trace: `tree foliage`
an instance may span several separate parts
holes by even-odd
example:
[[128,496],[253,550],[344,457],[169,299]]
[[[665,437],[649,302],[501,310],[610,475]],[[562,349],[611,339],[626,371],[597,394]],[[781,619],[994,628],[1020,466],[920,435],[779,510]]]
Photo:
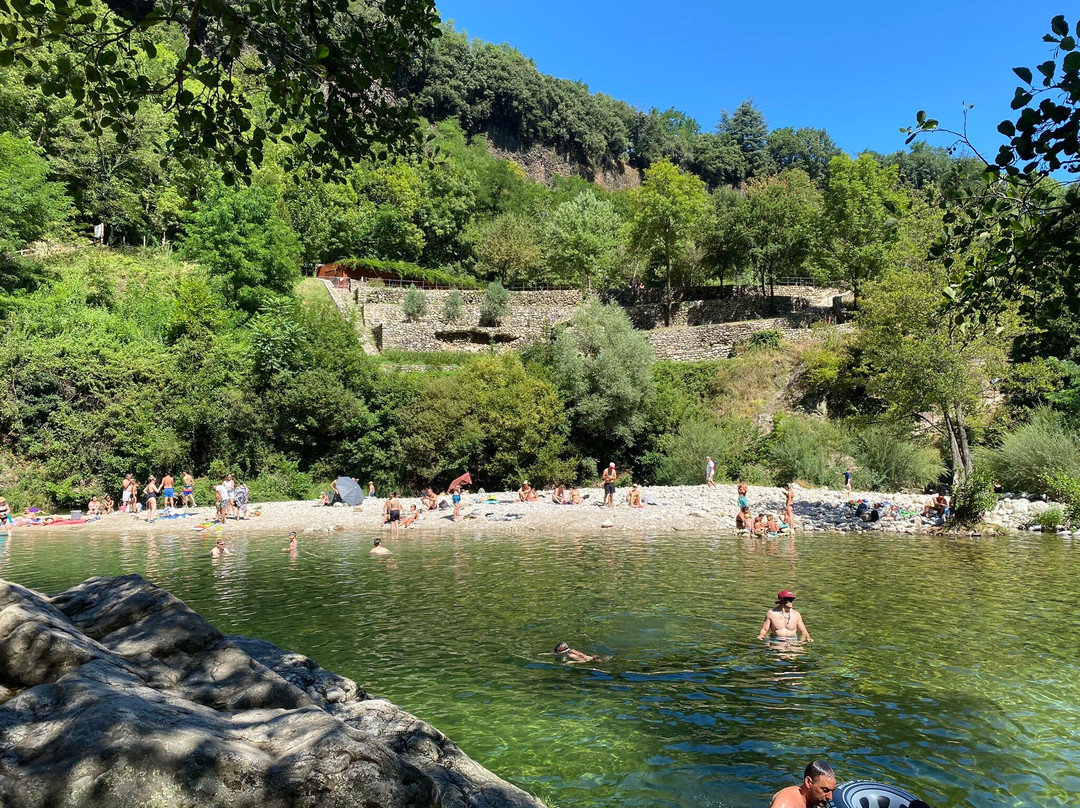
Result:
[[71,203],[62,184],[50,179],[48,166],[39,150],[28,141],[0,131],[0,251],[21,249],[25,244],[56,232],[65,225],[71,215]]
[[[107,129],[122,142],[143,99],[156,99],[175,116],[177,125],[169,140],[169,148],[185,167],[199,157],[221,157],[227,184],[262,162],[268,141],[286,140],[319,170],[342,170],[353,159],[370,156],[376,149],[399,148],[420,134],[413,112],[387,90],[399,63],[437,34],[435,7],[430,0],[344,4],[328,0],[286,0],[271,4],[214,3],[168,0],[153,4],[133,4],[116,0],[73,0],[73,4],[51,0],[43,3],[4,2],[0,10],[5,17],[0,67],[17,62],[38,71],[30,74],[46,96],[71,97],[83,129],[99,137]],[[265,94],[268,103],[256,109],[247,93],[252,89]]]

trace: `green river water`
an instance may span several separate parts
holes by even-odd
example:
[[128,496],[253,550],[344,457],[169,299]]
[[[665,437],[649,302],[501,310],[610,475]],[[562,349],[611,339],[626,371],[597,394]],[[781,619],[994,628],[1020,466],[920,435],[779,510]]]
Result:
[[[404,535],[389,557],[371,558],[369,533],[302,534],[299,553],[289,556],[282,535],[231,538],[236,555],[211,561],[209,538],[97,536],[85,528],[18,531],[0,547],[0,577],[52,594],[90,576],[138,572],[174,593],[227,633],[254,635],[309,656],[439,727],[477,761],[554,806],[634,807],[765,806],[773,790],[796,781],[803,766],[815,756],[830,759],[841,781],[862,778],[889,782],[912,791],[934,806],[1074,806],[1080,803],[1080,604],[1076,596],[1080,541],[1032,534],[1002,538],[964,539],[863,534],[814,534],[775,542],[681,534],[637,538],[607,533],[589,537]],[[766,611],[782,588],[792,588],[815,642],[799,649],[755,640]],[[614,657],[594,666],[559,665],[550,652],[558,641]]]

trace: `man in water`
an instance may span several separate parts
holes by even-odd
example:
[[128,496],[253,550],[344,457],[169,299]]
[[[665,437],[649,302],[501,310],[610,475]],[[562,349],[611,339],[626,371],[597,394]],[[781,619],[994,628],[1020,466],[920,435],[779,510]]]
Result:
[[593,662],[603,658],[598,655],[590,655],[572,648],[565,642],[560,642],[554,649],[555,655],[562,658],[565,662],[572,663]]
[[218,558],[227,555],[231,555],[231,551],[226,547],[223,539],[219,538],[216,544],[211,551],[211,557]]
[[770,808],[819,808],[830,804],[836,785],[836,778],[831,766],[825,760],[813,760],[805,769],[802,785],[787,787],[774,794],[770,803]]
[[608,507],[614,507],[614,498],[616,486],[617,473],[615,463],[611,462],[607,468],[602,472],[602,481],[604,493],[604,504]]
[[814,642],[804,624],[801,614],[793,608],[794,593],[788,590],[782,590],[777,597],[776,606],[768,611],[760,632],[758,639],[763,639],[770,634],[777,639],[796,639],[800,631],[805,642]]
[[392,553],[386,548],[381,546],[381,539],[377,538],[374,541],[374,547],[368,552],[373,555],[387,555]]

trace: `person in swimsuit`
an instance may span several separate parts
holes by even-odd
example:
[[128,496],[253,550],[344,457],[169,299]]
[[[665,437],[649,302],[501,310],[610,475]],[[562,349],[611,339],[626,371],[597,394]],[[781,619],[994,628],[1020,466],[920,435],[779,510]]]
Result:
[[748,487],[744,481],[740,480],[737,487],[738,499],[737,503],[739,508],[749,508]]
[[152,523],[155,519],[157,504],[157,500],[160,490],[157,485],[156,477],[151,476],[144,490],[145,501],[149,512],[147,521]]
[[182,495],[183,503],[185,507],[193,508],[197,507],[193,495],[194,477],[186,470],[183,474],[183,484]]
[[130,490],[131,474],[125,476],[122,485],[122,493],[121,500],[122,504],[120,510],[125,513],[129,510],[131,499],[131,488]]
[[367,496],[371,498],[375,498],[375,486],[373,481],[369,481],[368,486],[368,491]]
[[716,465],[710,456],[706,456],[706,467],[705,471],[706,479],[706,485],[712,487],[716,486],[714,479]]
[[0,496],[0,523],[5,525],[11,521],[10,512],[10,508],[5,498]]
[[786,787],[772,796],[769,808],[822,808],[830,804],[836,787],[836,778],[832,768],[825,760],[815,760],[805,768],[802,785]]
[[785,508],[783,514],[783,521],[790,531],[794,531],[794,516],[793,512],[794,498],[794,484],[789,482],[786,486],[786,497]]
[[297,532],[293,531],[289,533],[289,545],[281,551],[286,552],[295,553],[298,548]]
[[392,538],[396,538],[399,534],[401,523],[401,515],[402,505],[395,490],[387,502],[388,514],[390,525]]
[[174,507],[175,503],[174,496],[174,479],[171,474],[167,473],[163,477],[161,483],[161,492],[163,500],[163,507],[168,508]]
[[598,661],[603,658],[599,655],[590,655],[572,648],[565,642],[560,642],[554,649],[555,655],[563,659],[563,661],[573,664],[577,663]]
[[381,539],[377,538],[374,541],[373,548],[368,552],[373,555],[387,555],[392,553],[386,548],[381,546]]
[[617,474],[615,463],[612,461],[602,474],[602,482],[604,493],[604,505],[614,508],[614,498],[616,486]]
[[[88,515],[93,516],[100,515],[102,510],[101,504],[97,496],[93,495],[89,501],[87,507],[87,511]],[[0,523],[2,523],[4,519],[0,518]]]
[[461,486],[454,486],[454,493],[450,495],[450,501],[454,503],[454,522],[461,522]]
[[420,513],[416,505],[411,505],[408,512],[402,520],[402,527],[407,528],[417,521],[420,517]]
[[103,513],[107,515],[112,513],[114,509],[114,502],[110,494],[105,494],[103,502]]
[[801,614],[792,607],[796,595],[788,590],[783,590],[777,595],[776,606],[768,611],[765,620],[759,633],[758,639],[764,639],[769,634],[778,639],[797,639],[800,631],[805,642],[814,642],[805,626]]

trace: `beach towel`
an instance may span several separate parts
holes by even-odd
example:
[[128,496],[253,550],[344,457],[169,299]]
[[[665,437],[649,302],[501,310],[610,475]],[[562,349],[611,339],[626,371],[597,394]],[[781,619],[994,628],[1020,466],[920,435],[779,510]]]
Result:
[[643,504],[650,505],[654,505],[659,506],[660,502],[656,496],[650,493],[642,495],[642,500]]
[[486,514],[487,518],[492,521],[511,521],[523,518],[524,514],[516,513],[510,513],[499,515],[491,514]]

